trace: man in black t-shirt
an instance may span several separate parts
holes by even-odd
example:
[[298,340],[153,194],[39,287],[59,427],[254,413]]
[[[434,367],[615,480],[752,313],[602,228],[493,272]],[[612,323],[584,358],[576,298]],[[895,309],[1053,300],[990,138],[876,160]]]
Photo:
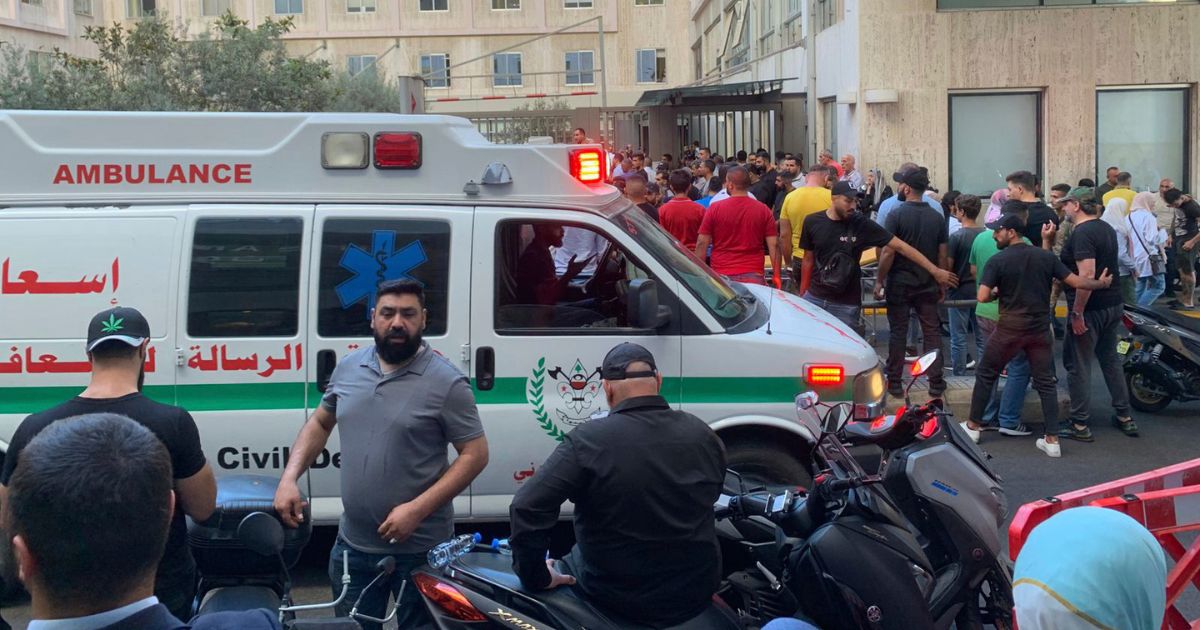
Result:
[[953,274],[937,266],[915,249],[860,213],[855,212],[860,194],[849,182],[843,181],[835,184],[832,190],[832,207],[825,212],[814,213],[804,218],[799,247],[806,252],[802,262],[800,295],[836,317],[861,336],[865,331],[860,318],[862,301],[860,257],[863,251],[877,247],[888,247],[913,261],[930,274],[939,284],[950,285],[958,280]]
[[1196,284],[1195,268],[1200,232],[1198,225],[1200,218],[1200,204],[1185,196],[1180,190],[1173,188],[1162,193],[1164,202],[1175,210],[1172,228],[1172,240],[1175,260],[1180,278],[1180,287],[1179,306],[1189,310],[1195,307],[1194,297]]
[[[1069,389],[1071,400],[1071,423],[1060,431],[1060,436],[1090,443],[1095,440],[1089,427],[1092,361],[1098,362],[1111,397],[1115,413],[1112,422],[1130,437],[1138,436],[1138,429],[1130,415],[1129,397],[1123,367],[1123,358],[1116,352],[1117,338],[1122,325],[1123,301],[1119,287],[1112,286],[1099,290],[1067,290],[1069,332],[1065,335],[1063,353],[1071,358],[1067,364]],[[1119,272],[1117,235],[1113,227],[1097,218],[1099,207],[1070,197],[1062,204],[1066,215],[1073,225],[1072,233],[1062,248],[1061,260],[1073,272],[1085,278],[1092,278],[1105,271],[1115,276]],[[1049,250],[1054,244],[1052,239],[1043,245]]]
[[[1056,278],[1072,288],[1101,289],[1111,286],[1112,276],[1107,270],[1096,280],[1075,275],[1049,251],[1032,247],[1022,240],[1025,224],[1017,214],[1006,214],[998,221],[989,225],[1000,252],[990,259],[978,279],[977,299],[981,302],[989,302],[999,298],[1000,316],[995,333],[989,337],[977,369],[969,419],[962,427],[973,441],[979,442],[983,414],[1002,368],[1019,352],[1024,351],[1030,363],[1033,383],[1041,401],[1046,430],[1045,437],[1037,440],[1037,448],[1051,457],[1062,456],[1057,434],[1059,426],[1053,355],[1053,340],[1050,330],[1051,308],[1049,302],[1052,281]],[[1052,224],[1044,227],[1042,233],[1052,244],[1054,231]]]
[[89,385],[81,394],[51,409],[27,417],[15,432],[6,454],[0,484],[7,486],[19,461],[22,449],[41,431],[56,421],[86,414],[111,413],[128,417],[149,429],[165,446],[171,459],[177,508],[171,520],[166,547],[158,567],[154,592],[176,618],[186,620],[191,617],[191,606],[195,593],[195,563],[186,541],[185,514],[198,521],[206,520],[215,509],[216,487],[213,473],[204,456],[194,420],[184,409],[152,401],[140,393],[150,335],[149,326],[142,314],[133,308],[117,307],[102,312],[93,317],[88,330],[87,352],[92,369]]
[[[976,237],[985,230],[976,223],[981,209],[981,200],[974,195],[960,194],[949,204],[952,216],[960,221],[962,227],[948,238],[948,256],[951,270],[960,278],[958,287],[948,294],[949,300],[974,300],[976,296],[976,283],[971,271],[970,254]],[[976,345],[976,362],[982,356],[983,338],[976,321],[974,306],[948,308],[951,343],[951,353],[952,373],[957,376],[965,375],[967,368],[967,337],[969,330],[974,330]]]
[[[910,313],[915,312],[921,326],[925,354],[941,348],[941,324],[938,306],[942,296],[938,282],[916,262],[905,258],[896,259],[892,249],[883,249],[880,258],[876,291],[877,300],[886,296],[889,331],[889,352],[886,367],[889,393],[898,397],[903,395],[902,374],[904,368]],[[925,203],[923,196],[929,187],[928,171],[917,168],[898,173],[900,195],[907,201],[890,212],[886,219],[885,228],[918,251],[927,259],[936,261],[939,268],[948,269],[948,228],[943,212]],[[929,395],[935,397],[941,396],[946,388],[943,372],[943,359],[940,354],[926,374],[929,380]]]

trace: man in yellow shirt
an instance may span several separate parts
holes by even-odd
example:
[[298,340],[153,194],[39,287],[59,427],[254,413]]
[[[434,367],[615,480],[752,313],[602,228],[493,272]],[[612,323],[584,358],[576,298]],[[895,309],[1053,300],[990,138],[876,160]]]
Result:
[[[802,274],[800,260],[803,255],[799,246],[801,230],[805,218],[812,214],[828,210],[832,205],[831,191],[825,187],[828,170],[823,166],[813,166],[806,176],[805,185],[790,192],[784,200],[779,219],[779,242],[782,250],[784,266],[791,268],[795,284],[799,286]],[[796,252],[796,260],[793,262],[793,252]]]
[[1133,200],[1136,193],[1132,190],[1131,183],[1132,177],[1130,173],[1126,172],[1120,172],[1117,176],[1117,183],[1116,187],[1103,195],[1102,202],[1105,206],[1114,198],[1120,198],[1126,201],[1126,209],[1132,208]]

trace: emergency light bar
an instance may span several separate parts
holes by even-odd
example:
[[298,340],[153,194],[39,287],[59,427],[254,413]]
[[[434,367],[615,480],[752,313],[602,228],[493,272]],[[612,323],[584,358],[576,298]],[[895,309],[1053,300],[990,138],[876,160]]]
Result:
[[421,165],[422,149],[421,134],[413,132],[398,133],[382,132],[376,134],[374,140],[374,155],[376,168],[385,169],[418,169]]
[[844,381],[845,376],[843,367],[839,365],[811,365],[806,367],[806,380],[811,385],[841,385]]
[[606,156],[603,151],[596,149],[575,149],[570,152],[569,168],[571,175],[583,184],[595,184],[604,182]]
[[371,138],[367,133],[355,132],[330,132],[322,135],[321,158],[322,166],[327,169],[366,169],[369,163],[369,157],[373,156],[375,167],[381,169],[420,169],[422,158],[422,139],[420,134],[415,132],[382,132],[375,134],[373,154]]

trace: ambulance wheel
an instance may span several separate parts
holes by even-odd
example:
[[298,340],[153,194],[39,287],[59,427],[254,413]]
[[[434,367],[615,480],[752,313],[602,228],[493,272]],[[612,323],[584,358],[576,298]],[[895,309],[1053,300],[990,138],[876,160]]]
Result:
[[[785,434],[778,436],[759,436],[753,439],[738,437],[731,439],[725,437],[728,467],[742,475],[747,488],[764,487],[774,492],[798,488],[810,488],[812,484],[812,475],[806,462],[796,454],[809,452],[804,448],[799,448],[804,442],[800,438]],[[764,437],[778,437],[782,439],[764,439]],[[727,488],[734,491],[738,488]]]

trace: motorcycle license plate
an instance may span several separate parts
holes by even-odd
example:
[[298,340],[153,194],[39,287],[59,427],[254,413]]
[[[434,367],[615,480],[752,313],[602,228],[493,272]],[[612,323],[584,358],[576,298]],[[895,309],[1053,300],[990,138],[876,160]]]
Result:
[[1131,347],[1131,342],[1122,340],[1117,343],[1117,350],[1118,354],[1123,356],[1127,354]]

